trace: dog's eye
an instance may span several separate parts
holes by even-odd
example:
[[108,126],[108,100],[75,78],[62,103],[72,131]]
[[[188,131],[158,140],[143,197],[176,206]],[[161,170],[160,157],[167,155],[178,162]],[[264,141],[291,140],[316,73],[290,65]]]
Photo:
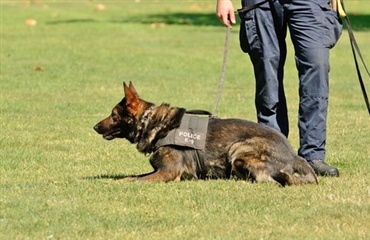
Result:
[[114,121],[114,122],[118,121],[118,117],[116,115],[112,115],[114,116],[111,116],[112,121]]

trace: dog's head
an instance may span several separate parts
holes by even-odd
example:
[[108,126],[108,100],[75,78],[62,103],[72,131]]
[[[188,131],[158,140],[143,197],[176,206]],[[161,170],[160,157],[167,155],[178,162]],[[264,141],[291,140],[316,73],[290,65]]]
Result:
[[113,109],[111,115],[101,121],[94,126],[94,130],[98,133],[102,135],[105,140],[111,140],[117,138],[124,138],[128,140],[132,143],[136,142],[137,128],[138,122],[144,113],[146,109],[150,108],[153,104],[145,101],[141,99],[133,86],[131,82],[130,82],[128,87],[125,82],[123,83],[125,96]]

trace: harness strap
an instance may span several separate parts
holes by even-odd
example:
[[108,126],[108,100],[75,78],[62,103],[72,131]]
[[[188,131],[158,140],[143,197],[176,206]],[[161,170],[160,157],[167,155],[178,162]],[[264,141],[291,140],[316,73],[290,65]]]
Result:
[[193,109],[195,110],[188,110],[184,113],[198,115],[205,115],[212,116],[212,112],[211,114],[209,111],[197,109]]
[[239,14],[247,12],[256,8],[260,6],[261,5],[265,4],[267,2],[271,0],[247,0],[246,5],[247,6],[241,9],[238,9],[237,11]]
[[197,174],[201,180],[206,178],[204,162],[204,159],[200,156],[199,151],[200,150],[195,149],[193,150],[192,151],[193,157],[195,160],[197,166],[198,172],[197,170]]

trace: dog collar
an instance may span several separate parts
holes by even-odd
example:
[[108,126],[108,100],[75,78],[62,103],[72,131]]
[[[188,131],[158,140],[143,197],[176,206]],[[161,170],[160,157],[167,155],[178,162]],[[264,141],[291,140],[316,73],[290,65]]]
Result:
[[140,123],[143,124],[147,123],[147,122],[149,118],[149,116],[153,109],[153,106],[149,107],[148,109],[146,109],[144,113],[140,119]]
[[142,133],[142,131],[147,123],[149,118],[149,116],[152,111],[154,107],[155,106],[152,106],[150,107],[144,111],[143,115],[140,118],[138,122],[137,131],[134,141],[134,142],[138,142],[139,137]]

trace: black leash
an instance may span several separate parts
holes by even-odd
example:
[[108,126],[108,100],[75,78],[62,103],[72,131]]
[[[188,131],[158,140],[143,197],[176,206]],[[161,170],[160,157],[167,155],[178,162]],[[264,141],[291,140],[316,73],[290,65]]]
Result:
[[[370,106],[369,101],[364,83],[362,77],[359,66],[357,58],[357,53],[360,58],[365,69],[369,77],[370,75],[369,71],[365,63],[359,48],[352,29],[349,18],[348,18],[347,14],[344,15],[346,16],[344,16],[346,24],[348,31],[351,47],[355,63],[357,73],[361,88],[362,92],[369,115],[370,115]],[[346,13],[345,7],[344,9],[344,1],[340,0],[344,13]]]
[[[225,79],[226,67],[228,51],[229,46],[229,42],[231,26],[229,24],[227,27],[225,41],[223,59],[222,69],[218,91],[214,108],[212,116],[216,116],[216,114],[223,86],[224,81]],[[256,8],[261,5],[271,0],[259,0],[253,1],[255,0],[249,0],[250,5],[249,5],[242,9],[238,9],[237,12],[239,13],[243,13],[251,10]]]
[[213,113],[212,115],[216,115],[218,104],[220,99],[224,81],[225,77],[226,69],[227,58],[229,45],[230,31],[231,27],[229,24],[227,27],[225,41],[223,58],[222,71],[221,73],[219,86],[215,104],[214,108]]

